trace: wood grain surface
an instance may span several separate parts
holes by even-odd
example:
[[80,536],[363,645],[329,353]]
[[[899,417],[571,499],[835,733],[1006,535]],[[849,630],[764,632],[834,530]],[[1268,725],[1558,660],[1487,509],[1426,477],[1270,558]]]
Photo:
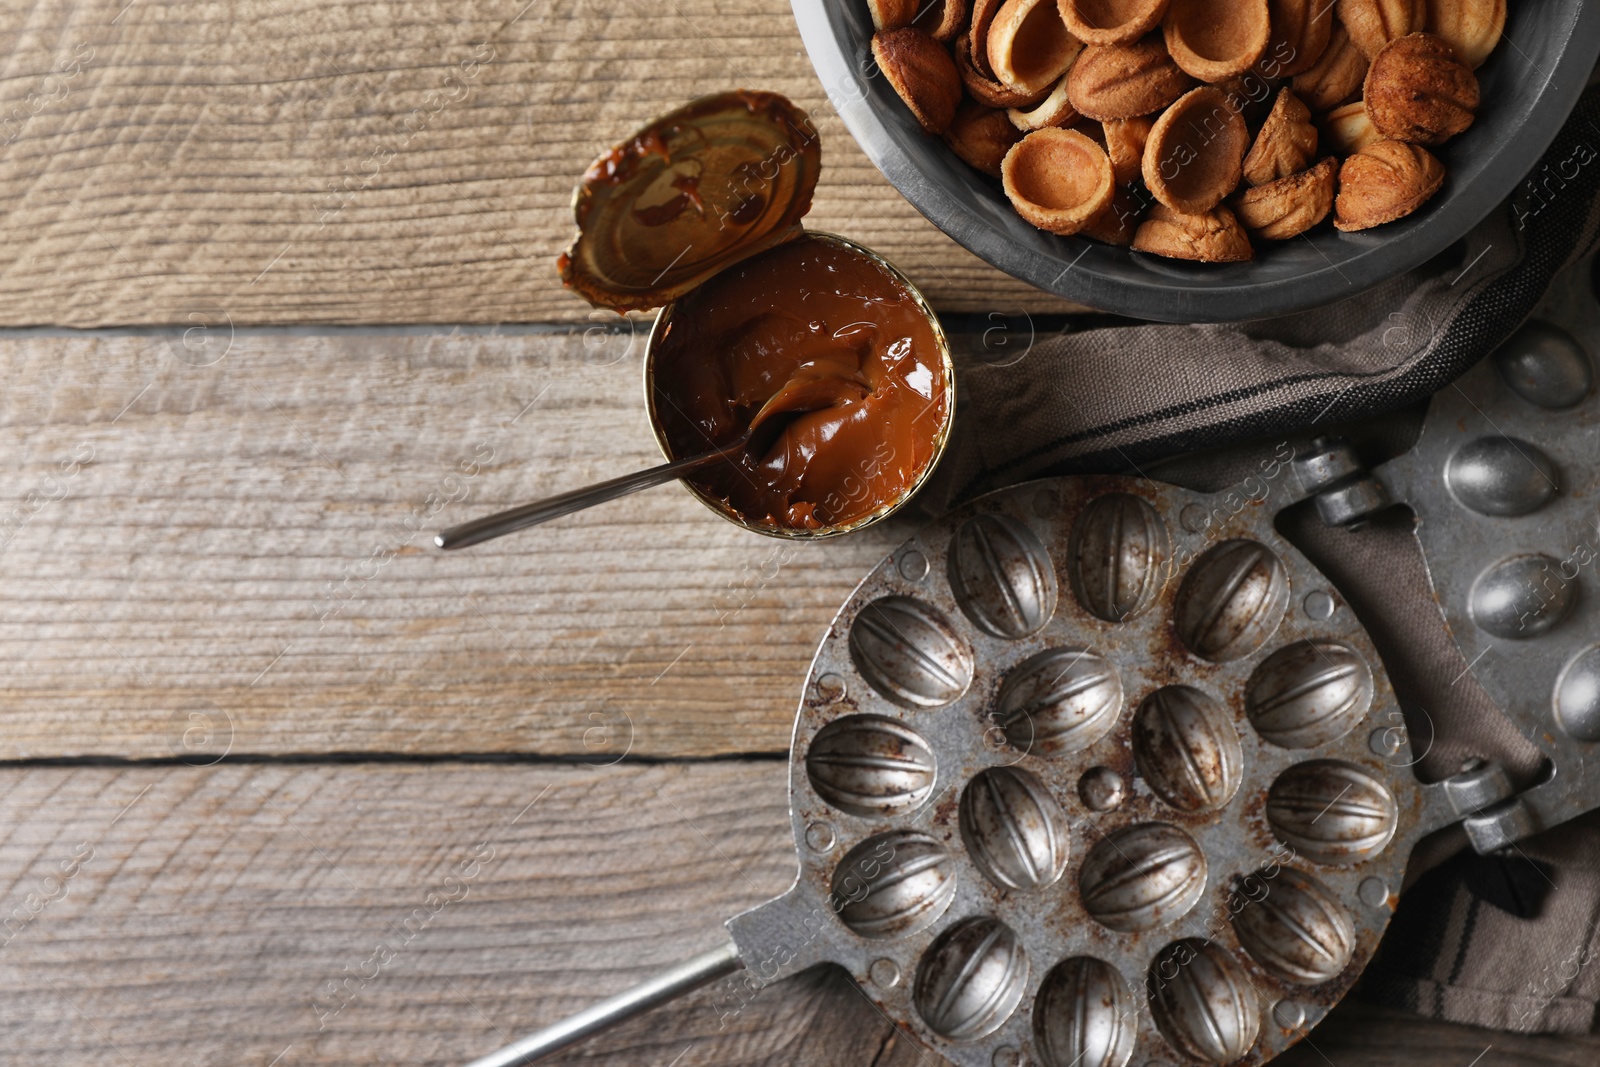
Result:
[[976,311],[1066,308],[967,254],[914,211],[866,160],[827,103],[784,0],[468,0],[464,2],[265,0],[205,4],[175,0],[39,0],[0,8],[0,36],[9,44],[0,68],[0,325],[188,322],[191,313],[227,313],[236,324],[586,321],[590,308],[560,288],[553,259],[571,236],[570,190],[593,157],[650,119],[698,95],[742,86],[783,91],[814,114],[824,139],[824,175],[807,225],[849,235],[893,259],[941,307]]
[[[613,768],[445,763],[10,769],[0,779],[0,1017],[6,1063],[162,1065],[457,1064],[614,992],[721,940],[720,919],[784,889],[793,873],[780,762],[725,761],[692,765]],[[566,1052],[553,1062],[614,1067],[823,1064],[898,1067],[941,1062],[895,1031],[841,971],[824,968],[769,987],[731,1018],[721,1014],[716,986]],[[1519,1037],[1430,1022],[1351,1004],[1340,1009],[1279,1064],[1348,1067],[1586,1067],[1600,1058],[1600,1040]]]
[[858,580],[921,520],[895,521],[843,540],[801,546],[743,532],[672,484],[499,541],[446,555],[431,545],[434,531],[467,518],[658,462],[640,388],[642,341],[629,335],[420,330],[306,335],[194,327],[130,336],[0,338],[0,365],[8,383],[0,413],[0,679],[0,760],[91,755],[212,761],[226,754],[531,752],[592,758],[785,752],[807,665],[831,618]]

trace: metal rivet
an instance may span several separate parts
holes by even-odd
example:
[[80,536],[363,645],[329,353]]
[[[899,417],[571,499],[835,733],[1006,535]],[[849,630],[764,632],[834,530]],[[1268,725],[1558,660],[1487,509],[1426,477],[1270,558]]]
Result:
[[1375,908],[1388,906],[1389,890],[1385,881],[1376,877],[1368,877],[1361,882],[1358,888],[1358,895],[1361,901],[1368,906]]
[[814,682],[814,697],[819,703],[830,704],[838,701],[845,696],[847,689],[845,680],[840,676],[834,673],[828,672],[817,677]]
[[926,576],[929,570],[929,564],[925,555],[915,549],[910,549],[901,556],[899,563],[899,570],[902,576],[910,581],[919,581]]
[[1210,523],[1210,512],[1204,507],[1196,503],[1190,503],[1181,509],[1179,517],[1181,526],[1190,533],[1197,533],[1205,529]]
[[1048,490],[1041,490],[1033,498],[1033,511],[1038,518],[1049,518],[1056,514],[1060,505],[1059,498],[1055,492]]
[[993,1067],[1016,1067],[1020,1062],[1020,1055],[1016,1048],[1009,1046],[1001,1046],[994,1051],[991,1060]]
[[1277,1002],[1273,1008],[1273,1016],[1278,1025],[1287,1029],[1298,1029],[1304,1026],[1307,1018],[1307,1013],[1304,1005],[1294,999],[1284,999]]
[[1091,768],[1082,775],[1079,784],[1079,795],[1085,805],[1095,812],[1104,812],[1113,810],[1120,806],[1125,796],[1125,786],[1119,774],[1109,767],[1100,766]]
[[871,963],[868,974],[869,979],[876,985],[882,988],[892,988],[898,985],[902,976],[900,968],[893,960],[886,958],[879,958]]
[[836,837],[833,827],[825,822],[814,822],[807,826],[805,833],[805,840],[808,847],[819,853],[826,853],[832,850],[836,842]]
[[1325,621],[1333,615],[1337,606],[1336,601],[1328,593],[1318,590],[1307,594],[1303,601],[1303,609],[1307,617],[1317,621]]
[[1404,738],[1403,728],[1397,725],[1376,729],[1369,735],[1369,749],[1375,754],[1382,756],[1393,756],[1399,752]]

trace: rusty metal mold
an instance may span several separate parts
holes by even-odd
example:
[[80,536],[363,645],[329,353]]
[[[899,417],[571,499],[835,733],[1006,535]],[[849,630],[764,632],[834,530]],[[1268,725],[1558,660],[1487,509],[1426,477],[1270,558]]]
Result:
[[1181,641],[1197,656],[1215,662],[1229,662],[1256,651],[1269,639],[1281,621],[1290,596],[1289,580],[1282,562],[1272,550],[1254,540],[1236,538],[1214,547],[1197,561],[1180,586],[1176,608],[1176,625]]
[[1242,755],[1237,730],[1229,713],[1215,698],[1192,686],[1174,685],[1158,689],[1143,700],[1132,723],[1132,744],[1139,772],[1161,798],[1182,812],[1214,811],[1230,801],[1240,786]]
[[914,997],[918,1013],[931,1029],[944,1037],[959,1041],[981,1037],[995,1030],[1015,1012],[1026,987],[1029,968],[1026,952],[1015,932],[999,920],[981,916],[962,920],[935,940],[918,967]]
[[1360,655],[1342,641],[1302,640],[1275,651],[1251,674],[1244,707],[1254,729],[1264,740],[1287,749],[1311,749],[1342,737],[1364,717],[1372,704],[1375,689],[1372,670]]
[[884,598],[863,606],[850,631],[850,651],[856,668],[874,690],[895,703],[907,708],[938,707],[959,698],[971,683],[974,663],[970,649],[940,612],[917,599],[901,596]]
[[1000,638],[1020,639],[1040,630],[1055,613],[1058,590],[1054,569],[1042,543],[1022,521],[1006,515],[982,514],[965,521],[956,531],[949,549],[949,583],[959,607],[984,632]]
[[832,878],[832,906],[843,923],[861,937],[880,940],[906,936],[934,922],[950,904],[956,888],[956,868],[948,852],[933,837],[913,831],[896,830],[869,838],[849,851],[837,865]]
[[1207,862],[1195,840],[1181,828],[1161,823],[1144,823],[1127,827],[1105,837],[1089,851],[1080,871],[1079,888],[1084,907],[1093,918],[1109,928],[1124,932],[1149,929],[1173,923],[1192,909],[1206,886]]
[[1389,789],[1375,775],[1352,764],[1327,759],[1295,764],[1278,777],[1267,794],[1266,815],[1276,837],[1308,860],[1327,865],[1345,865],[1363,862],[1382,850],[1394,835],[1398,820],[1398,804]]
[[[845,603],[817,652],[796,721],[789,786],[800,879],[786,896],[729,923],[743,958],[765,980],[829,959],[845,967],[899,1027],[958,1067],[991,1067],[996,1061],[1082,1067],[1191,1064],[1242,1045],[1239,1063],[1258,1067],[1304,1033],[1236,1015],[1222,1038],[1184,1030],[1183,998],[1205,993],[1230,1011],[1226,983],[1187,977],[1166,986],[1161,1026],[1139,988],[1165,944],[1209,943],[1235,968],[1199,962],[1194,973],[1247,974],[1262,1005],[1296,1002],[1310,1028],[1352,983],[1391,915],[1393,893],[1363,895],[1362,885],[1400,886],[1407,852],[1428,819],[1391,686],[1353,611],[1296,612],[1293,638],[1274,639],[1290,590],[1329,590],[1331,585],[1272,528],[1272,508],[1130,478],[1063,478],[1014,487],[962,506],[889,553]],[[1309,904],[1289,895],[1234,922],[1235,893],[1254,871],[1307,872],[1348,917],[1354,940],[1345,968],[1314,986],[1299,980],[1318,966],[1269,936]],[[1373,781],[1393,803],[1370,826],[1358,817],[1339,768]],[[1300,640],[1340,662],[1339,648],[1370,673],[1317,675]],[[1369,748],[1368,721],[1389,727],[1383,754]],[[1277,489],[1294,477],[1285,458]],[[1339,937],[1320,940],[1338,956]]]
[[849,814],[864,817],[882,817],[905,813],[921,805],[932,793],[936,772],[936,759],[926,740],[908,725],[884,716],[863,714],[836,719],[817,733],[806,754],[805,765],[812,787],[830,805]]
[[994,767],[981,772],[968,783],[961,795],[959,818],[961,838],[972,861],[995,884],[1014,890],[1035,889],[1052,884],[1060,877],[1068,858],[1067,816],[1060,805],[1034,775],[1014,767]]
[[1069,550],[1069,575],[1075,596],[1086,611],[1107,622],[1119,622],[1147,608],[1153,601],[1162,581],[1162,568],[1169,551],[1168,533],[1160,517],[1148,502],[1130,493],[1110,493],[1092,500],[1081,512],[1073,528]]
[[1137,1036],[1138,1006],[1124,978],[1104,960],[1080,955],[1063,961],[1052,968],[1042,981],[1033,1010],[1033,1029],[1038,1054],[1045,1067],[1124,1067],[1130,1059]]

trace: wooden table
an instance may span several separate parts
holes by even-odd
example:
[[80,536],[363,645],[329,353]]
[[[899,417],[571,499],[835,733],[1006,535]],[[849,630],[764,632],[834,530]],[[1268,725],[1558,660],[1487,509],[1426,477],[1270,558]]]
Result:
[[[455,1063],[588,1004],[722,938],[719,920],[784,888],[793,871],[784,800],[786,744],[799,685],[815,643],[851,586],[909,527],[895,522],[834,544],[791,547],[739,532],[669,488],[448,558],[429,547],[439,526],[648,462],[654,452],[639,393],[642,328],[593,313],[558,288],[551,260],[568,235],[570,183],[597,150],[678,101],[736,83],[782,90],[819,115],[828,166],[812,221],[879,247],[950,311],[1063,309],[981,264],[923,221],[870,168],[826,106],[781,0],[383,2],[37,0],[0,12],[8,53],[0,80],[0,350],[6,371],[0,469],[0,886],[0,1063],[255,1064]],[[835,971],[775,985],[735,1019],[722,1019],[705,993],[567,1054],[565,1061],[624,1065],[930,1063]],[[1463,1064],[1592,1063],[1600,1044],[1477,1032],[1353,1006],[1342,1007],[1287,1064]]]

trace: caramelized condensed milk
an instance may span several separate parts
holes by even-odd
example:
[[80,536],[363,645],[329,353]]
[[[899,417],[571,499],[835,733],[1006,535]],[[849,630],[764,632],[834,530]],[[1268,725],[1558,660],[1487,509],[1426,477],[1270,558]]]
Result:
[[623,311],[661,307],[644,362],[647,402],[659,444],[670,460],[727,447],[756,425],[749,442],[729,459],[684,479],[693,492],[720,514],[754,531],[784,537],[826,537],[860,528],[893,512],[923,483],[944,450],[954,409],[954,371],[940,323],[914,286],[880,256],[842,237],[802,230],[821,164],[817,133],[803,112],[777,94],[741,91],[702,98],[658,120],[595,161],[574,197],[579,234],[560,262],[564,283],[597,305]]

